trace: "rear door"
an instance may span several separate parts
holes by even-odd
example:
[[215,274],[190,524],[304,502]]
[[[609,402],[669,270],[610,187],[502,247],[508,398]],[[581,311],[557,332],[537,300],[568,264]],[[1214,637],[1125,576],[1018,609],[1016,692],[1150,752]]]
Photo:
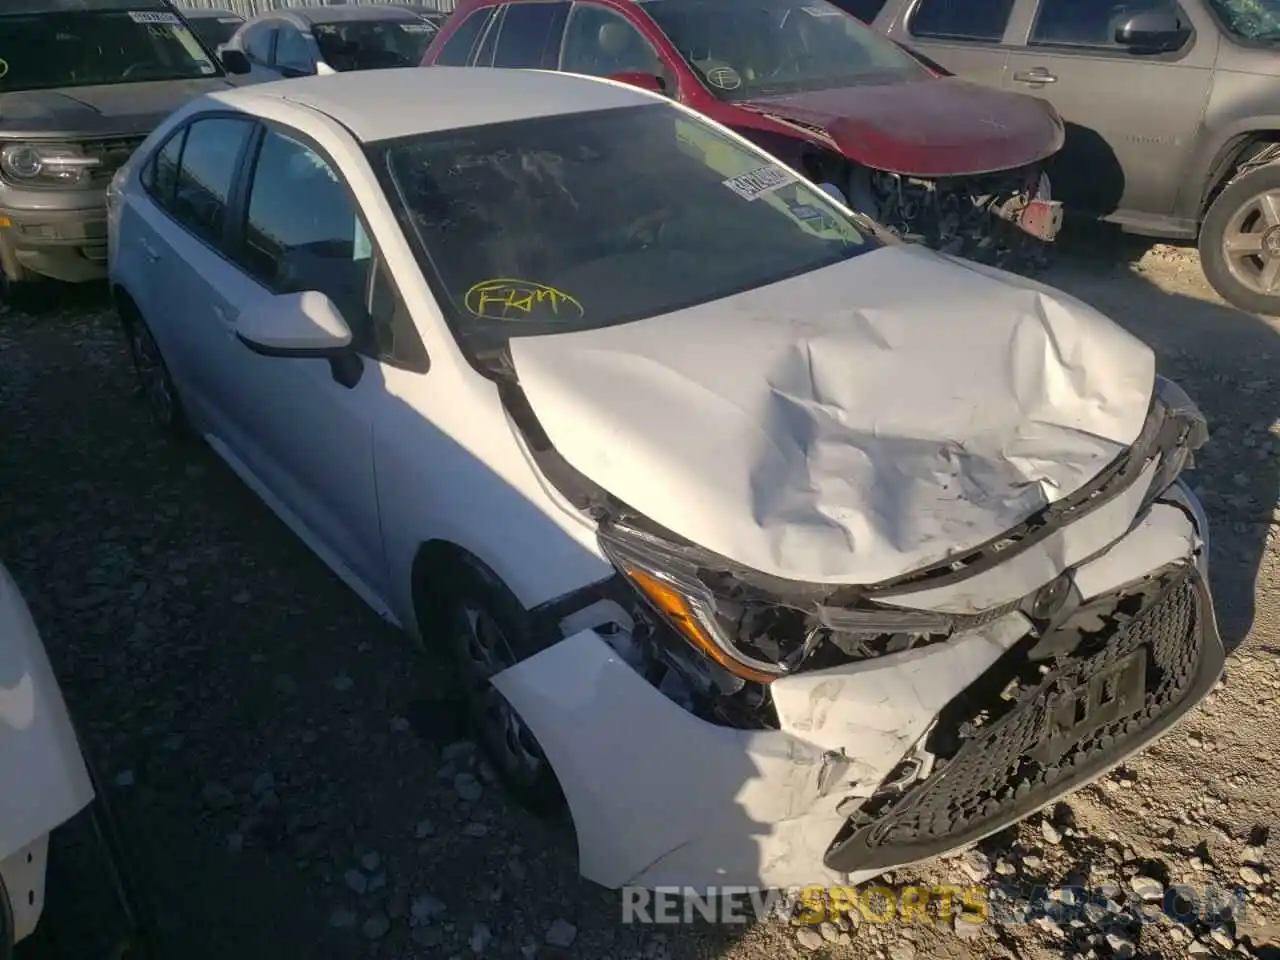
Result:
[[1011,35],[1017,35],[1017,0],[918,0],[903,5],[885,28],[890,37],[918,51],[957,76],[996,87],[1003,86]]
[[1139,54],[1115,42],[1115,29],[1136,12],[1167,6],[1189,25],[1188,15],[1175,0],[1039,0],[1023,44],[1009,56],[1005,88],[1047,99],[1067,123],[1066,144],[1049,168],[1055,199],[1062,199],[1069,209],[1126,221],[1172,214],[1184,166],[1200,128],[1210,88],[1218,41],[1215,29],[1193,31],[1181,50],[1165,54]]

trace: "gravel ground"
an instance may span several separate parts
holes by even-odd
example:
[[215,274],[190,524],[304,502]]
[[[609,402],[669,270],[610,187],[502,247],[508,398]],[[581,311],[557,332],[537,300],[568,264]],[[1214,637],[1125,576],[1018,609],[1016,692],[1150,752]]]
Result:
[[[28,598],[154,908],[166,958],[537,957],[630,958],[922,957],[1280,955],[1280,917],[1270,876],[1280,842],[1266,843],[1278,810],[1276,704],[1280,689],[1275,508],[1280,477],[1280,394],[1274,388],[1280,326],[1226,307],[1212,295],[1187,250],[1073,239],[1047,279],[1099,307],[1156,347],[1162,371],[1179,379],[1206,410],[1214,435],[1196,478],[1214,524],[1213,561],[1219,618],[1231,652],[1225,682],[1183,725],[1133,762],[1054,809],[964,855],[899,872],[892,882],[1115,884],[1112,902],[1080,918],[968,926],[890,923],[798,928],[777,920],[732,928],[623,926],[617,897],[577,878],[572,838],[508,805],[465,743],[441,663],[380,622],[213,456],[201,448],[177,450],[157,438],[135,396],[123,345],[99,290],[64,291],[39,316],[0,311],[0,552]],[[1107,916],[1176,883],[1242,885],[1249,891],[1244,909],[1183,924],[1124,925]],[[40,957],[64,955],[74,917],[63,889],[88,875],[84,844],[56,849],[49,920],[64,948],[43,946]]]

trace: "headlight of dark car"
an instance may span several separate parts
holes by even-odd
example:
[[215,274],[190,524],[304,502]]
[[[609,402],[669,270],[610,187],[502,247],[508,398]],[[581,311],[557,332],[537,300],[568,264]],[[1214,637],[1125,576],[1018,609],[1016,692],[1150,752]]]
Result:
[[87,155],[78,145],[38,142],[8,143],[0,148],[0,176],[11,183],[27,186],[44,187],[75,186],[88,182],[94,168],[100,166],[100,159]]

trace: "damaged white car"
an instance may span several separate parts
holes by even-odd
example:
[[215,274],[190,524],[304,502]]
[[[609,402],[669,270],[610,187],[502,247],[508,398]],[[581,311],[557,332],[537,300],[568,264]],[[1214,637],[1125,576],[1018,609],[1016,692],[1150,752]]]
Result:
[[166,429],[195,429],[349,585],[391,621],[453,650],[483,744],[512,790],[542,811],[568,805],[585,876],[607,886],[850,882],[981,839],[1088,781],[1163,733],[1214,685],[1224,660],[1206,581],[1206,518],[1179,475],[1208,433],[1201,413],[1175,385],[1156,377],[1152,351],[1085,304],[1045,286],[898,242],[732,132],[655,95],[606,81],[550,73],[437,69],[312,78],[218,93],[183,108],[144,144],[110,190],[112,287],[146,397]]
[[99,863],[79,861],[77,869],[90,875],[101,866],[102,888],[113,896],[129,931],[94,930],[98,947],[104,937],[112,937],[109,955],[118,960],[142,960],[153,956],[150,921],[136,890],[112,816],[82,755],[75,730],[43,644],[23,598],[6,568],[0,563],[0,960],[9,960],[18,944],[35,944],[48,925],[40,923],[44,914],[51,834],[73,828],[73,821],[93,826]]

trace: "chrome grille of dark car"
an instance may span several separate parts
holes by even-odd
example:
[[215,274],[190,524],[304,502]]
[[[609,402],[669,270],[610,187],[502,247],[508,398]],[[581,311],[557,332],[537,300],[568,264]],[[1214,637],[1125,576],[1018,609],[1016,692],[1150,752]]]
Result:
[[97,167],[92,168],[91,180],[96,183],[106,184],[114,174],[132,155],[145,139],[144,135],[131,137],[85,141],[80,144],[81,148],[87,156],[97,158],[100,162]]

